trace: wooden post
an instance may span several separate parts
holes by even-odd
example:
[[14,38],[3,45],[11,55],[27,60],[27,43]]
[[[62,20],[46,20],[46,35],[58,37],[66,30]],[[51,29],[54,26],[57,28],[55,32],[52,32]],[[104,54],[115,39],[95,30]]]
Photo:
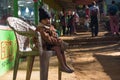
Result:
[[13,3],[14,12],[13,10],[14,16],[14,17],[18,17],[18,0],[14,0],[14,5]]
[[35,20],[35,24],[38,25],[38,0],[33,0],[34,2],[34,10]]

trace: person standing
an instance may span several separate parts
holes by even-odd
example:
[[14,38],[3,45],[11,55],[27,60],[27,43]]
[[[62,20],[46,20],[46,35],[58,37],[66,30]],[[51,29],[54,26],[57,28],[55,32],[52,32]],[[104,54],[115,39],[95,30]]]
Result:
[[63,32],[63,36],[66,35],[66,26],[67,28],[66,22],[66,18],[65,11],[63,11],[62,13],[61,11],[60,18],[60,24],[62,27]]
[[98,23],[99,19],[99,8],[100,7],[96,6],[96,2],[94,1],[93,0],[92,5],[90,8],[90,19],[91,17],[90,25],[92,36],[92,37],[97,36],[98,36],[98,29],[99,21]]
[[90,18],[90,10],[88,6],[89,5],[85,5],[85,18],[84,25],[87,29],[88,30],[89,30],[89,26]]
[[73,34],[76,34],[77,33],[76,29],[78,25],[79,21],[79,14],[78,16],[77,12],[73,12]]
[[109,13],[110,19],[110,23],[111,31],[114,36],[114,34],[118,36],[119,36],[119,21],[117,13],[118,12],[118,8],[115,4],[115,1],[113,0],[111,5],[110,6],[108,11]]
[[88,6],[89,5],[85,5],[85,15],[89,17],[88,18],[90,17],[90,10]]
[[68,11],[67,22],[67,28],[68,26],[67,33],[68,35],[72,35],[73,33],[73,17],[74,17],[72,13],[72,11]]

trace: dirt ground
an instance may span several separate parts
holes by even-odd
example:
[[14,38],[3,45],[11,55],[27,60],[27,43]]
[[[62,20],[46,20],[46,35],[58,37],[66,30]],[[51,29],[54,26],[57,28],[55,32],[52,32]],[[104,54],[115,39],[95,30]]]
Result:
[[[120,80],[120,43],[119,39],[120,40],[117,36],[118,40],[118,41],[114,42],[115,40],[115,38],[110,35],[107,34],[109,33],[104,33],[100,32],[98,37],[104,38],[103,37],[109,36],[112,38],[108,39],[108,37],[106,40],[102,39],[100,39],[105,41],[99,41],[101,40],[96,41],[97,39],[93,41],[91,40],[87,40],[92,42],[88,42],[90,44],[84,45],[82,45],[77,48],[72,48],[68,49],[70,52],[70,57],[72,60],[72,65],[75,70],[75,74],[77,78],[77,80]],[[72,40],[75,39],[91,39],[93,38],[89,36],[91,36],[90,33],[84,32],[85,33],[80,33],[79,36],[70,37],[66,37],[62,38],[65,40],[70,39]],[[81,40],[80,44],[83,41],[86,41],[86,40],[85,40]],[[79,42],[77,42],[78,44],[80,43]],[[87,42],[85,42],[83,43],[87,43]],[[111,43],[106,43],[109,42]],[[97,42],[97,44],[95,43]]]
[[70,49],[71,53],[70,56],[73,62],[73,64],[72,64],[75,70],[75,74],[77,78],[77,80],[120,80],[120,51],[119,53],[120,49],[120,46],[117,42],[116,44],[106,45],[99,45],[93,46],[91,45],[83,47],[76,49]]
[[[84,45],[84,44],[79,47],[75,48],[69,48],[68,51],[69,51],[66,55],[67,58],[69,58],[69,60],[67,59],[68,64],[71,64],[71,67],[73,67],[75,72],[72,74],[63,73],[62,76],[62,80],[120,80],[120,41],[114,42],[110,39],[108,40],[113,42],[112,44],[111,42],[106,44],[102,43],[98,42],[100,41],[99,39],[97,44],[90,42],[88,42],[92,44],[90,44]],[[50,61],[49,78],[49,80],[58,80],[57,77],[58,77],[57,72],[58,74],[58,61],[56,57],[52,57]],[[31,80],[40,80],[39,77],[39,70],[40,72],[39,65],[39,59],[38,57],[35,61],[31,77]],[[20,64],[17,80],[25,80],[26,65],[26,61]],[[90,33],[84,33],[82,34],[81,32],[80,36],[66,37],[62,37],[62,39],[70,39],[72,40],[76,38],[86,38],[86,36],[89,40],[91,38],[89,34]],[[0,80],[12,80],[13,69],[3,76],[0,77]],[[102,34],[100,37],[103,36]],[[83,41],[85,40],[80,40]],[[103,40],[102,38],[101,40]],[[89,41],[88,39],[87,41]],[[95,42],[94,40],[93,42]],[[81,41],[80,43],[82,43]]]

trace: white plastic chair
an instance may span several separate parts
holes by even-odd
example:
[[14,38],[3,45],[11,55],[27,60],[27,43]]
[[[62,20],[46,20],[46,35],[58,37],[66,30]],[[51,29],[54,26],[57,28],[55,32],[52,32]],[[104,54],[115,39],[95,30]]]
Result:
[[[19,18],[13,17],[8,17],[7,19],[9,27],[13,30],[16,36],[16,40],[18,45],[17,52],[15,57],[15,61],[13,75],[13,80],[16,80],[16,78],[18,70],[19,62],[20,58],[25,57],[27,57],[27,67],[26,80],[30,80],[32,69],[34,61],[35,56],[40,56],[40,80],[48,80],[48,74],[49,64],[49,60],[51,56],[55,55],[55,52],[53,51],[47,51],[43,50],[42,45],[42,41],[40,33],[35,31],[36,29],[36,27],[30,24]],[[30,42],[29,44],[30,41],[29,40],[33,37],[35,36],[39,38],[38,39],[39,44],[38,42],[39,49],[37,50],[35,49],[34,51],[31,47],[30,45],[29,47]],[[61,80],[61,72],[59,66],[58,69],[58,80]],[[35,44],[30,44],[33,45]]]

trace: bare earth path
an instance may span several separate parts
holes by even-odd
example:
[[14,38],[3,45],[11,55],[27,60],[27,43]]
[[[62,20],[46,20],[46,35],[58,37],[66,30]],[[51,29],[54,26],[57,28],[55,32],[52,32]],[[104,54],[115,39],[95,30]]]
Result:
[[[119,52],[117,53],[113,53],[113,55],[111,54],[108,55],[100,54],[84,53],[82,55],[82,53],[78,55],[79,54],[74,54],[74,56],[72,56],[73,62],[73,68],[74,66],[76,76],[78,80],[120,80],[120,54]],[[115,54],[119,54],[117,55],[115,57]]]
[[[102,35],[106,33],[100,33],[98,37],[91,38],[90,33],[79,33],[81,34],[74,36],[72,36],[60,37],[64,40],[68,40],[70,39],[75,42],[71,42],[69,43],[72,44],[76,43],[74,44],[76,45],[71,45],[71,46],[68,50],[71,52],[66,54],[68,64],[71,64],[71,67],[73,67],[75,71],[75,72],[71,74],[63,73],[62,78],[62,80],[120,80],[120,43],[119,41],[120,39],[118,38],[113,37],[107,38],[105,36]],[[58,62],[56,57],[52,57],[50,61],[49,80],[59,80],[57,79],[58,67]],[[39,77],[39,70],[40,72],[39,65],[39,59],[38,57],[35,61],[32,74],[31,76],[31,80],[40,80]],[[26,68],[26,61],[22,63],[21,63],[19,68],[18,77],[17,75],[17,80],[25,80]],[[12,80],[13,69],[4,75],[0,77],[0,80]],[[95,39],[98,38],[100,39]],[[76,40],[79,39],[81,40]],[[105,39],[103,38],[105,37]]]
[[78,48],[72,48],[68,50],[71,52],[70,56],[73,62],[73,64],[72,64],[75,70],[75,74],[77,78],[77,80],[120,80],[120,51],[119,53],[120,49],[120,45],[119,41],[111,44],[103,44],[105,43],[101,44],[100,42],[100,44],[84,45],[82,47],[82,45]]

